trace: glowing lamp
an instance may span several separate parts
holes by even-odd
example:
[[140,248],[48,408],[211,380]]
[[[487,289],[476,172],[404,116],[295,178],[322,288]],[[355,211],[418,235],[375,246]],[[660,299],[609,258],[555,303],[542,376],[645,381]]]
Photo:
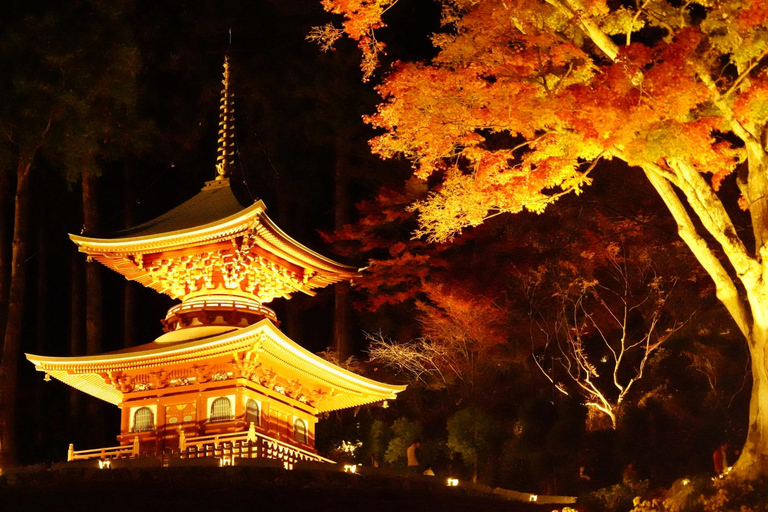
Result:
[[454,478],[448,478],[447,481],[447,486],[451,487],[455,487],[459,485],[459,480]]
[[347,473],[355,474],[357,469],[357,465],[344,465],[344,472]]
[[107,459],[108,460],[100,460],[98,461],[99,469],[111,469],[111,461]]
[[533,494],[529,496],[529,502],[537,502],[538,498],[538,496]]

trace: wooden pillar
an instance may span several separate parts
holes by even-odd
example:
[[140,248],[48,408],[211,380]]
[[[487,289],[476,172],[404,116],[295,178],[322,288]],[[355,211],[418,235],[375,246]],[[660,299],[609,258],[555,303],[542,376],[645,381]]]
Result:
[[166,408],[159,398],[156,400],[157,406],[157,411],[155,428],[156,436],[155,444],[157,456],[163,453],[164,447],[165,421]]
[[[121,411],[121,434],[124,435],[129,433],[130,425],[130,407],[125,406],[125,404],[120,404],[119,407]],[[123,444],[128,444],[126,443],[120,443]]]
[[[245,420],[244,397],[244,389],[239,386],[236,389],[234,409],[234,420]],[[245,425],[246,427],[249,425]]]
[[270,426],[270,431],[273,432],[274,437],[278,440],[281,440],[280,421],[280,416],[279,412],[270,408],[270,419],[271,417]]
[[196,422],[198,429],[197,436],[203,435],[203,425],[206,417],[205,402],[202,392],[198,393],[196,417]]
[[312,416],[310,421],[306,422],[308,423],[307,431],[308,429],[307,436],[307,442],[310,447],[315,448],[315,437],[316,425],[318,421],[317,417]]

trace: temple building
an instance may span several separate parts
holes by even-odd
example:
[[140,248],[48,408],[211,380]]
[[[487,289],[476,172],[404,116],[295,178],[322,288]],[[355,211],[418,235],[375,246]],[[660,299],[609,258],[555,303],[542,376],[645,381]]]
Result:
[[234,108],[230,85],[229,63],[225,61],[215,181],[207,182],[197,195],[161,216],[106,239],[69,235],[82,253],[131,280],[182,301],[169,310],[163,322],[165,333],[150,343],[115,352],[79,357],[51,357],[26,354],[38,371],[121,408],[121,430],[117,446],[75,452],[71,444],[68,459],[154,457],[166,460],[207,456],[279,459],[287,468],[299,461],[327,461],[315,451],[315,426],[320,413],[394,399],[406,387],[377,382],[341,368],[309,352],[283,334],[273,311],[264,305],[276,298],[287,298],[298,292],[314,296],[316,289],[357,277],[358,271],[316,253],[289,237],[269,218],[262,200],[243,208],[232,192],[229,181],[234,157]]

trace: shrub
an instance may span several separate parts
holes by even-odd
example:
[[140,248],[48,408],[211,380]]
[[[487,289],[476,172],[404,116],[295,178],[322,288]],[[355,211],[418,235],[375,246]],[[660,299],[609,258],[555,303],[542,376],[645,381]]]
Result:
[[765,505],[768,501],[768,479],[764,478],[756,481],[747,482],[730,478],[716,479],[706,476],[701,476],[690,480],[686,479],[677,480],[661,499],[636,499],[631,512],[760,512],[765,510]]
[[406,457],[407,448],[416,440],[422,438],[422,427],[417,423],[411,421],[404,417],[396,419],[391,428],[394,436],[389,443],[385,455],[385,461],[391,464],[395,464]]
[[650,483],[646,480],[631,482],[626,480],[618,484],[592,492],[583,497],[581,501],[590,511],[611,512],[626,512],[633,508],[636,497],[647,493]]

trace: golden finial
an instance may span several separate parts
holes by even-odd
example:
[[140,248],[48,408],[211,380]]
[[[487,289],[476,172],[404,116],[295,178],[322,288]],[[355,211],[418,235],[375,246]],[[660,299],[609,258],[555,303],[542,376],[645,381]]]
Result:
[[223,180],[227,178],[231,175],[231,169],[234,164],[234,102],[233,95],[230,91],[230,78],[229,61],[228,56],[225,56],[223,79],[222,81],[223,87],[220,108],[217,159],[216,165],[217,173],[216,180]]

